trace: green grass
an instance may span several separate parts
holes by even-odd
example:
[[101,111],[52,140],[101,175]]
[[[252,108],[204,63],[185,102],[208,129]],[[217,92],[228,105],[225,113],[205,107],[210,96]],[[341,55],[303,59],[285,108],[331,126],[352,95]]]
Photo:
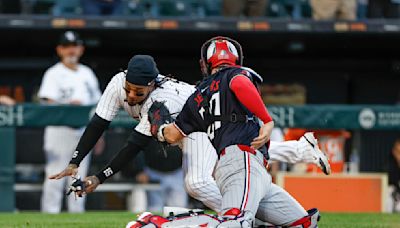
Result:
[[[134,214],[126,212],[92,212],[81,214],[68,214],[64,213],[57,215],[52,215],[37,213],[0,213],[0,228],[17,227],[75,227],[73,228],[82,227],[125,227],[126,223],[137,218]],[[350,228],[356,227],[369,228],[381,227],[394,228],[400,228],[400,215],[382,214],[347,214],[327,213],[323,213],[322,218],[319,224],[319,227]]]

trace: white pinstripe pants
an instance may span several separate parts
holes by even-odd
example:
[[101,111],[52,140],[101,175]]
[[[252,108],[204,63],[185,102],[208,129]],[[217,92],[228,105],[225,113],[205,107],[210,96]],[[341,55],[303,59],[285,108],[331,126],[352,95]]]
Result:
[[[49,134],[52,134],[52,140],[57,140],[53,142],[45,142],[46,163],[45,170],[45,177],[41,201],[41,211],[45,213],[60,213],[62,206],[63,197],[65,194],[67,188],[71,183],[72,179],[70,177],[59,180],[52,180],[48,179],[49,175],[57,173],[67,166],[78,143],[80,138],[80,131],[66,127],[58,127],[55,129],[50,131]],[[67,199],[67,204],[68,212],[75,213],[81,213],[85,211],[85,197],[75,199],[72,193]],[[89,153],[80,164],[78,173],[82,178],[86,177],[90,162],[91,155]]]
[[202,202],[211,209],[218,212],[220,209],[222,197],[213,176],[213,172],[218,158],[214,148],[208,138],[207,134],[199,132],[194,132],[183,139],[182,152],[183,150],[183,165],[185,180],[185,188],[188,194],[194,198]]

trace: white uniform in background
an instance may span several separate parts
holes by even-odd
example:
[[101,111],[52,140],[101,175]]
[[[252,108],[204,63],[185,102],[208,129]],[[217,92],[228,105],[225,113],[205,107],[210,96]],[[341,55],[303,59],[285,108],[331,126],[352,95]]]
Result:
[[[112,121],[117,114],[119,109],[122,107],[128,112],[131,117],[140,120],[135,130],[147,136],[151,136],[150,130],[151,126],[148,120],[148,111],[154,101],[165,102],[165,105],[173,115],[174,119],[182,109],[187,99],[195,90],[194,86],[181,82],[168,81],[163,84],[150,93],[149,97],[144,101],[142,105],[129,106],[126,101],[126,93],[124,89],[125,83],[125,73],[119,73],[112,78],[101,98],[96,109],[96,114],[100,117],[108,121]],[[220,211],[222,196],[212,175],[217,161],[217,154],[206,133],[200,132],[193,132],[182,140],[184,179],[184,183],[187,192],[196,199],[202,202],[211,209],[218,212]],[[271,161],[277,161],[293,163],[298,162],[310,162],[307,151],[310,146],[307,142],[298,141],[278,142],[271,141],[269,152]],[[108,168],[104,172],[107,177],[114,173],[113,171]],[[176,185],[184,184],[177,179],[176,179]],[[179,200],[177,200],[175,205],[167,205],[170,206],[179,206]],[[160,75],[158,77],[165,77]]]
[[[67,166],[78,143],[83,130],[66,126],[49,126],[45,128],[44,137],[44,149],[46,156],[45,179],[41,203],[42,212],[51,213],[59,213],[62,205],[63,195],[65,195],[66,187],[70,185],[70,178],[66,178],[61,180],[49,180],[48,176],[59,171],[61,167]],[[79,64],[76,71],[68,68],[63,63],[58,63],[48,69],[45,73],[37,96],[42,99],[51,99],[57,104],[69,104],[73,101],[79,102],[83,105],[92,105],[96,104],[101,95],[98,80],[92,70],[85,65]],[[67,199],[68,205],[68,211],[76,213],[84,212],[85,197],[76,199],[72,196]],[[90,158],[88,155],[80,165],[79,172],[79,176],[86,176],[89,165]]]
[[158,212],[162,212],[164,206],[171,206],[187,208],[188,204],[188,196],[184,188],[184,174],[182,168],[167,172],[158,171],[147,167],[146,166],[144,170],[151,180],[159,182],[161,190],[152,190],[147,192],[147,211]]

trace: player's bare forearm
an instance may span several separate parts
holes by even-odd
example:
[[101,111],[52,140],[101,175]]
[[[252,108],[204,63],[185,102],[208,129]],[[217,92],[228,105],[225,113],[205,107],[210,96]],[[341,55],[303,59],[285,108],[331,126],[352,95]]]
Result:
[[261,126],[259,133],[259,136],[255,138],[251,144],[252,147],[256,149],[260,148],[270,140],[271,133],[273,128],[274,128],[274,123],[273,121],[269,121]]
[[184,136],[174,124],[167,124],[162,130],[163,138],[164,136],[165,141],[171,144],[173,144],[177,143],[184,138]]

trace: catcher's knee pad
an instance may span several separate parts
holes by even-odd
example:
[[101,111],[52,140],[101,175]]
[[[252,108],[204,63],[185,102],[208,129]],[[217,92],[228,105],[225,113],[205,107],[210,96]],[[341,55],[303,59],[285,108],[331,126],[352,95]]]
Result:
[[314,208],[307,211],[308,215],[294,222],[288,226],[286,227],[293,228],[317,228],[318,226],[317,224],[320,219],[320,215],[318,209]]
[[237,208],[232,208],[227,211],[222,215],[223,221],[216,227],[221,228],[249,228],[253,227],[254,219],[254,215],[252,212],[248,211],[242,211]]

